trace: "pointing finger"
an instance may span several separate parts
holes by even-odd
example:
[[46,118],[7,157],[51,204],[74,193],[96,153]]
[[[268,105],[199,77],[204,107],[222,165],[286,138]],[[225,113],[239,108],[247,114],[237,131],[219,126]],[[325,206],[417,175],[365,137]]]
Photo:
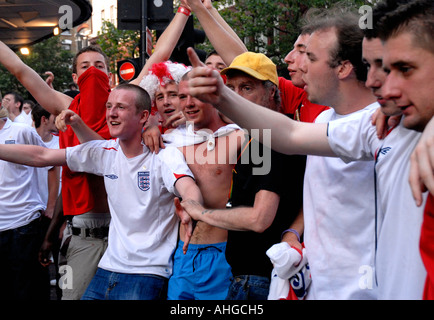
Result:
[[189,47],[187,50],[187,53],[190,61],[192,65],[192,67],[198,67],[205,66],[205,65],[199,58],[197,54],[193,48]]

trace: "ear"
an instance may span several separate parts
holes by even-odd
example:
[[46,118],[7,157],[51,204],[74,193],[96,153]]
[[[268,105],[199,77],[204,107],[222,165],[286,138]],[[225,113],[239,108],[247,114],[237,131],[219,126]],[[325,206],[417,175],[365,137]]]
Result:
[[78,77],[76,73],[72,73],[72,78],[74,83],[77,85],[78,81]]
[[141,120],[140,118],[140,123],[145,124],[148,119],[150,115],[150,112],[148,110],[144,110],[143,112],[142,110]]
[[347,78],[352,74],[354,70],[354,66],[352,64],[349,60],[344,60],[337,68],[337,69],[338,74],[337,75],[340,80],[343,80]]

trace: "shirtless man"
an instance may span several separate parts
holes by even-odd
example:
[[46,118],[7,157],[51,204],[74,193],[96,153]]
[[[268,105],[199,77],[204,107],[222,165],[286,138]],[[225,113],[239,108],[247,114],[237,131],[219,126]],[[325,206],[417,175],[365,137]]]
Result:
[[[208,208],[225,208],[228,201],[233,167],[236,162],[237,153],[240,148],[244,134],[237,126],[232,124],[228,125],[222,120],[217,111],[212,105],[204,103],[188,95],[188,81],[180,80],[178,91],[180,106],[183,111],[187,121],[187,126],[183,126],[163,136],[168,145],[174,144],[182,151],[201,191],[204,201],[204,206]],[[174,267],[173,274],[169,281],[168,300],[193,299],[222,300],[226,298],[231,276],[231,270],[225,258],[227,231],[198,221],[186,253],[182,252],[185,245],[184,226],[180,227],[180,240],[174,258]]]

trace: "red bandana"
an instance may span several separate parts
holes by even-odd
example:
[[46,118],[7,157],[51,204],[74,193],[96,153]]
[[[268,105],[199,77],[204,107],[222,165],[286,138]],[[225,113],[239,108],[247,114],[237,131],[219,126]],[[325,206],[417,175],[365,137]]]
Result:
[[[91,67],[81,75],[78,81],[80,92],[71,103],[69,109],[77,113],[88,126],[106,139],[110,138],[108,127],[106,121],[106,104],[110,91],[109,81],[107,75],[94,67]],[[88,180],[89,173],[73,172],[65,165],[62,171],[62,186],[63,208],[65,215],[76,215],[85,213],[93,209],[94,203]],[[80,144],[79,140],[69,125],[65,132],[59,132],[59,142],[60,148],[71,147]]]

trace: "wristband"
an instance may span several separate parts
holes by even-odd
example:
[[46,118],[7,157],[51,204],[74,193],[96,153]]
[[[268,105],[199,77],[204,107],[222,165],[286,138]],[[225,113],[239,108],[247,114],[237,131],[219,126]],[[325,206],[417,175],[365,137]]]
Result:
[[188,9],[188,8],[181,6],[179,6],[177,12],[180,13],[184,14],[189,17],[191,14],[191,10]]
[[299,242],[300,242],[300,236],[298,232],[294,229],[290,228],[291,229],[288,229],[282,232],[281,237],[282,239],[284,235],[284,234],[288,232],[290,232],[296,235]]

